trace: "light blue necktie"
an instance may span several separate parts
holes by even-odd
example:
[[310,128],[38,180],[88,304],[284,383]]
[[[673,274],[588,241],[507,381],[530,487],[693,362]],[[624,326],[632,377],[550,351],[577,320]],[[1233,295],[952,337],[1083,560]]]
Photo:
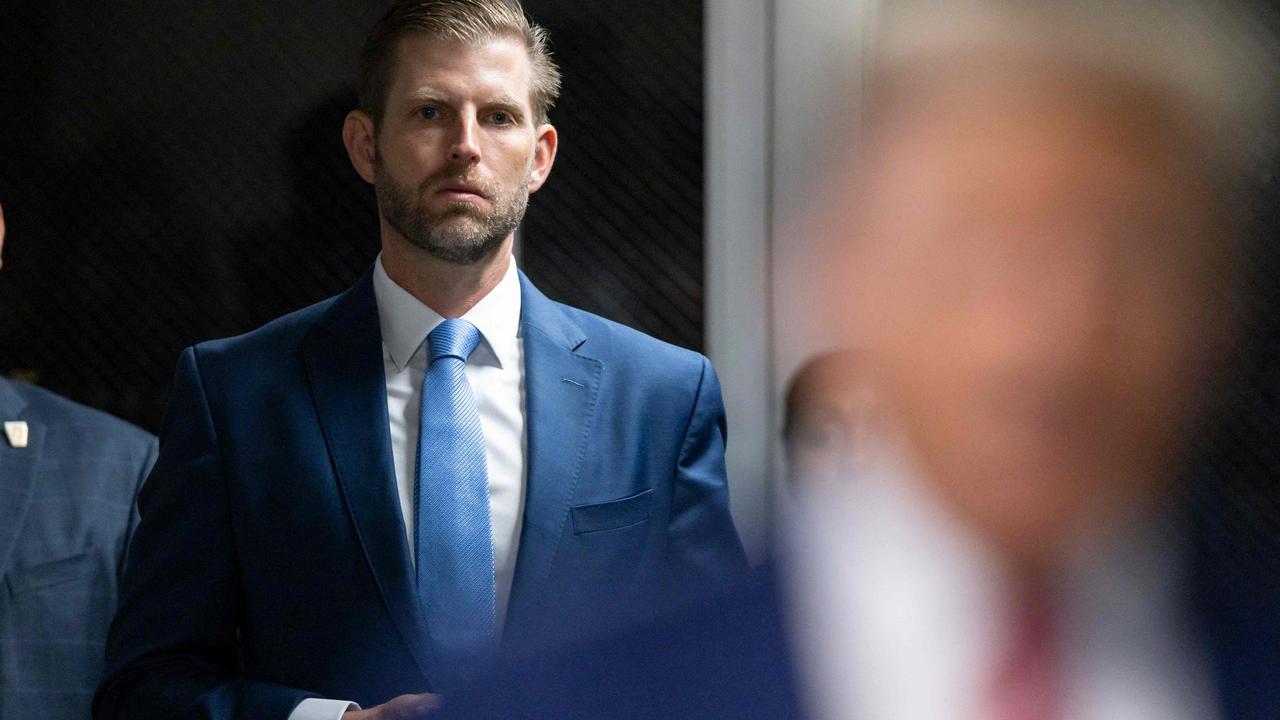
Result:
[[416,578],[435,662],[433,690],[451,690],[467,682],[486,663],[496,639],[495,579],[485,447],[476,400],[464,372],[466,361],[481,339],[478,329],[463,319],[446,319],[428,335],[429,364],[423,379],[417,459],[415,510]]

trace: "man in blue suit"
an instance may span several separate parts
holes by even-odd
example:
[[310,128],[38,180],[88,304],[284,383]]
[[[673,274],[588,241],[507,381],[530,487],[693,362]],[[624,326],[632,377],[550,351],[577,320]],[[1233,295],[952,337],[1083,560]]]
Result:
[[361,56],[361,108],[348,116],[342,133],[355,169],[377,189],[383,251],[372,269],[347,292],[242,336],[198,345],[182,354],[158,463],[139,502],[142,517],[111,636],[105,676],[94,706],[97,718],[319,718],[402,717],[467,681],[504,645],[573,634],[576,626],[716,583],[745,567],[730,517],[724,468],[725,419],[717,379],[706,358],[545,298],[515,267],[510,249],[529,194],[544,184],[554,161],[558,135],[546,118],[560,82],[541,29],[530,24],[517,4],[499,0],[397,2],[371,32]]
[[[4,421],[0,445],[0,609],[0,720],[38,717],[60,720],[80,719],[88,715],[91,696],[102,670],[102,657],[129,534],[136,519],[134,499],[156,455],[155,438],[132,425],[27,384],[0,378],[0,421]],[[4,239],[4,218],[0,212],[0,249]]]

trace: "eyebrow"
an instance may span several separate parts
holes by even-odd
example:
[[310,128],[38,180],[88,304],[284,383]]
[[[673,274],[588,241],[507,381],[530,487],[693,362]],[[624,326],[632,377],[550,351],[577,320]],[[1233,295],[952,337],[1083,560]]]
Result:
[[521,105],[520,101],[510,95],[504,93],[491,97],[484,103],[485,105],[504,106],[517,110],[521,109]]
[[432,88],[420,88],[407,93],[406,98],[414,102],[431,101],[445,103],[447,94],[438,91]]
[[[450,105],[454,104],[448,99],[449,93],[440,92],[432,88],[424,87],[407,93],[407,98],[414,103],[427,101]],[[521,103],[514,96],[504,93],[488,97],[480,102],[479,106],[499,106],[514,110],[521,110]]]

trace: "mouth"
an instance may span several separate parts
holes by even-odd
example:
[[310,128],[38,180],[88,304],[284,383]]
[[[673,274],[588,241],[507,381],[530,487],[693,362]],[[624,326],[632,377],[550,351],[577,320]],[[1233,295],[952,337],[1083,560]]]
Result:
[[459,183],[451,183],[440,187],[435,191],[435,195],[449,201],[473,202],[487,199],[486,195],[477,186]]

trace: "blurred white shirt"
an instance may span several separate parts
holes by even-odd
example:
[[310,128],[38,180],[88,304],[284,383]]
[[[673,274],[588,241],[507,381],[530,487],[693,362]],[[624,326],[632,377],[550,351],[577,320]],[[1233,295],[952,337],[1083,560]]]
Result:
[[[1004,620],[1013,615],[1008,584],[981,544],[938,505],[905,464],[884,454],[860,479],[834,487],[803,487],[784,524],[782,562],[788,583],[800,677],[806,678],[809,704],[820,720],[983,720],[988,716],[992,675],[1012,629]],[[1115,537],[1100,539],[1068,562],[1059,583],[1066,590],[1057,598],[1063,720],[1210,720],[1217,716],[1210,676],[1182,615],[1182,584],[1176,544],[1160,536],[1150,522],[1135,522]]]

